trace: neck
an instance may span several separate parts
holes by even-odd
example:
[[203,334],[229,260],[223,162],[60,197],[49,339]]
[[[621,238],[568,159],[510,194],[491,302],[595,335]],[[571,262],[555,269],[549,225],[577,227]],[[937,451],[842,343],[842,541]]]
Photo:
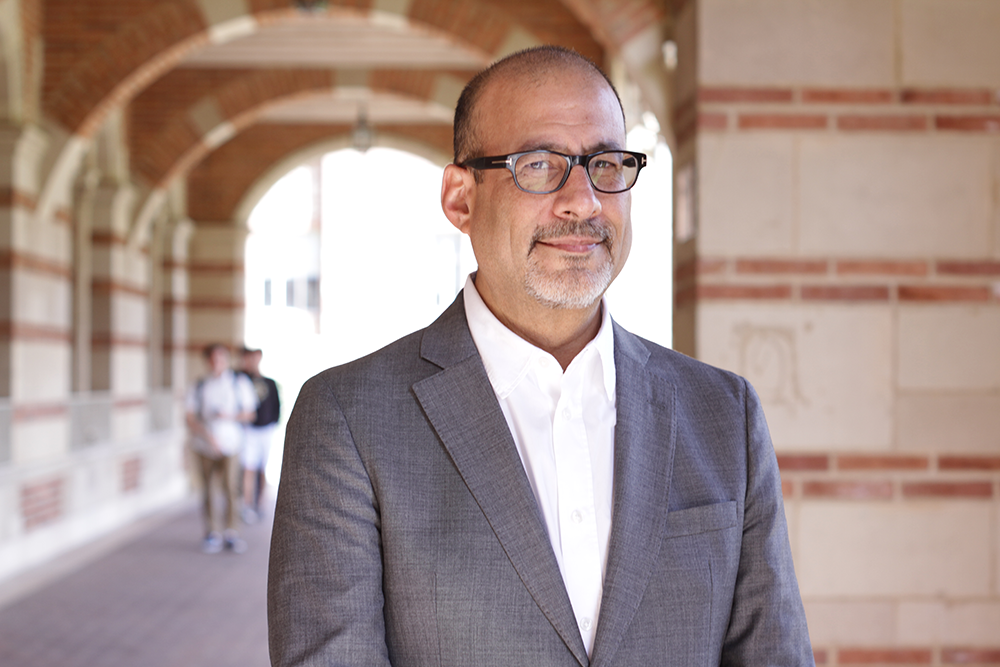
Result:
[[523,339],[554,356],[564,371],[581,350],[595,338],[600,329],[602,318],[601,300],[584,309],[568,309],[552,308],[539,304],[523,313],[512,310],[507,310],[494,303],[481,293],[484,302],[501,323]]

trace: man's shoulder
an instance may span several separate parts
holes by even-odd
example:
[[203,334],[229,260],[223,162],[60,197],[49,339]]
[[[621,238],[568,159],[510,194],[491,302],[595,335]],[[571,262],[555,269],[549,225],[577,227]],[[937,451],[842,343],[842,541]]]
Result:
[[341,394],[348,393],[353,395],[368,394],[391,391],[393,387],[399,387],[407,390],[412,383],[440,369],[421,358],[421,341],[427,329],[421,329],[405,336],[380,349],[352,361],[326,369],[309,380],[309,384],[325,386]]
[[438,372],[449,365],[475,353],[475,347],[470,335],[461,294],[439,317],[426,327],[413,332],[369,354],[347,363],[330,368],[315,377],[321,381],[331,382],[356,380],[368,383],[402,382],[412,382],[421,377]]
[[615,332],[617,353],[641,362],[646,371],[666,379],[677,386],[694,389],[707,386],[723,386],[735,388],[739,391],[745,384],[745,380],[734,372],[715,366],[654,342],[632,333],[616,325]]

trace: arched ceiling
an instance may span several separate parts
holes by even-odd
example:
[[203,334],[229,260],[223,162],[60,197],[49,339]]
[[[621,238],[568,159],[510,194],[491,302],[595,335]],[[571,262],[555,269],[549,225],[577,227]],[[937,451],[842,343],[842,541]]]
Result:
[[[84,140],[93,136],[116,111],[122,111],[134,178],[158,192],[188,173],[217,149],[255,126],[266,128],[255,137],[321,136],[325,126],[332,137],[343,137],[363,112],[376,131],[389,128],[404,139],[423,138],[436,153],[449,153],[451,113],[460,88],[477,71],[500,55],[538,43],[555,43],[570,47],[606,66],[610,55],[636,52],[628,43],[637,35],[662,28],[669,0],[86,0],[40,0],[44,6],[41,35],[45,50],[41,111],[47,121]],[[301,150],[299,138],[289,144],[288,151]],[[280,146],[266,151],[272,160]]]

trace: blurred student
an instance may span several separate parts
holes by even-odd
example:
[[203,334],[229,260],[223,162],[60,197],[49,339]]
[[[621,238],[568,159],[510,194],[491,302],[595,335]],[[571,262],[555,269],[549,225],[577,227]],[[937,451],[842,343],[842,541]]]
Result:
[[256,523],[262,515],[261,497],[266,484],[265,472],[271,444],[280,414],[280,401],[276,382],[272,379],[261,375],[259,368],[262,357],[262,350],[244,348],[242,354],[243,371],[253,384],[257,399],[256,418],[245,426],[245,438],[241,456],[243,471],[243,519],[246,524]]
[[[235,373],[230,366],[230,353],[225,345],[214,343],[207,346],[203,352],[208,371],[188,391],[185,408],[190,447],[193,452],[201,483],[204,535],[202,550],[206,553],[218,553],[224,549],[239,553],[246,551],[246,543],[240,538],[236,525],[236,475],[238,471],[237,457],[244,438],[244,424],[254,421],[257,402],[253,385],[246,375]],[[221,488],[224,502],[222,517],[217,517],[213,509],[213,486],[216,481]]]

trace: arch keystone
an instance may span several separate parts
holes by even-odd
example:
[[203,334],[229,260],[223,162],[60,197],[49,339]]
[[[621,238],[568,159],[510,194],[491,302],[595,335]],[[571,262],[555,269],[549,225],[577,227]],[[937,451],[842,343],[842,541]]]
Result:
[[455,109],[460,95],[467,81],[451,75],[442,74],[435,77],[434,86],[430,98],[431,101],[451,109]]
[[503,42],[498,49],[493,55],[495,59],[499,59],[509,54],[543,44],[536,37],[519,26],[515,25],[509,31]]
[[367,69],[339,69],[335,71],[335,84],[336,88],[350,90],[363,89],[367,90],[370,86],[370,71]]
[[210,42],[216,44],[223,43],[252,34],[257,31],[257,22],[245,0],[197,0],[197,4],[203,15],[206,23]]
[[409,17],[412,0],[374,0],[370,13],[370,20],[374,25],[396,30],[406,30],[409,26]]
[[200,135],[204,136],[210,133],[214,129],[226,121],[226,118],[213,97],[206,97],[191,108],[188,113],[189,120]]

